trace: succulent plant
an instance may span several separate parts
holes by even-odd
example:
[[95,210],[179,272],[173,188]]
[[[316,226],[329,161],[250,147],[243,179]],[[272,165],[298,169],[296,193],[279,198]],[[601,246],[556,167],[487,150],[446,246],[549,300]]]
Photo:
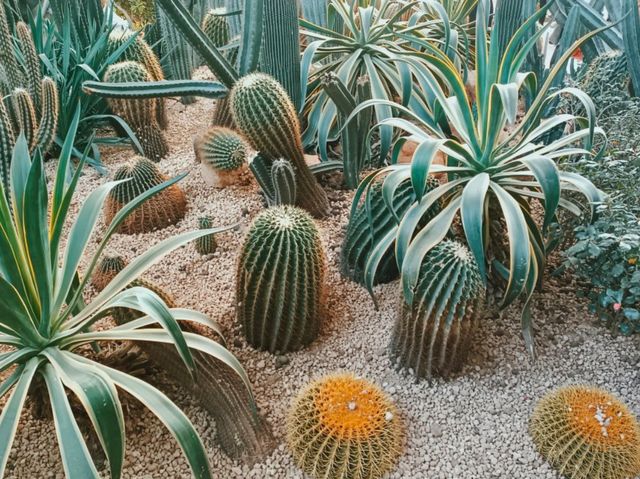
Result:
[[[112,53],[128,42],[129,46],[125,50],[119,57],[119,61],[132,61],[137,62],[144,66],[152,81],[161,81],[165,80],[164,74],[159,60],[153,50],[144,39],[142,33],[134,32],[130,30],[114,29],[110,35],[108,41],[109,51]],[[165,130],[168,125],[168,121],[165,102],[165,98],[156,98],[156,118],[160,127]],[[135,34],[135,39],[131,39]]]
[[249,147],[241,135],[226,127],[212,126],[194,139],[194,148],[196,161],[205,167],[203,174],[206,180],[214,186],[220,187],[240,183],[247,170],[247,160]]
[[326,216],[329,207],[327,196],[316,180],[305,161],[300,134],[300,126],[296,110],[281,85],[270,76],[260,73],[253,73],[243,77],[236,82],[230,94],[230,104],[235,124],[256,150],[273,160],[283,158],[290,160],[296,175],[297,205],[319,217]]
[[228,44],[230,39],[230,33],[229,24],[225,15],[226,9],[212,9],[207,12],[203,19],[201,28],[206,35],[211,41],[214,47],[222,47]]
[[[196,250],[200,255],[209,255],[214,253],[217,248],[217,244],[215,239],[215,235],[211,234],[204,236],[200,237],[194,242]],[[213,227],[213,221],[211,217],[205,216],[198,219],[199,229],[209,229]]]
[[535,409],[530,422],[530,431],[533,441],[541,455],[564,476],[570,479],[624,479],[640,476],[640,425],[632,413],[620,400],[610,393],[601,389],[584,386],[569,386],[552,391],[540,400]]
[[[143,203],[128,216],[118,229],[118,233],[129,234],[144,233],[163,228],[176,223],[184,217],[187,202],[184,192],[176,185],[172,185]],[[121,208],[139,195],[163,183],[167,178],[160,172],[155,164],[145,158],[139,158],[133,163],[117,170],[114,176],[114,180],[129,180],[115,186],[111,191],[105,205],[105,220],[108,225]]]
[[[370,187],[369,199],[355,205],[349,220],[341,252],[341,271],[344,276],[360,284],[365,284],[365,276],[367,263],[376,244],[390,232],[398,223],[397,218],[401,218],[417,199],[409,180],[405,180],[394,194],[392,205],[393,213],[383,200],[382,182],[376,182]],[[393,244],[382,257],[375,278],[375,284],[390,282],[398,278],[399,274]],[[427,222],[438,214],[441,206],[437,202],[423,221]],[[439,186],[438,180],[431,176],[427,180],[426,193]]]
[[412,304],[408,304],[402,298],[399,316],[395,324],[390,349],[399,366],[411,369],[417,378],[447,377],[450,373],[460,371],[469,349],[475,327],[484,299],[485,290],[476,261],[466,246],[456,241],[444,240],[426,255],[422,264]]
[[[127,99],[109,98],[109,104],[113,112],[124,119],[134,131],[143,149],[145,156],[151,160],[158,161],[166,156],[169,151],[168,146],[157,119],[157,102],[155,98],[133,99]],[[142,64],[134,61],[124,61],[110,66],[105,74],[104,81],[112,83],[148,82],[152,79],[150,74]]]
[[403,424],[393,403],[376,385],[349,374],[333,374],[312,382],[296,397],[287,419],[287,442],[295,460],[299,467],[313,478],[350,479],[379,479],[393,467],[402,451],[404,435]]
[[40,59],[36,50],[31,31],[28,25],[23,22],[16,23],[16,33],[24,59],[26,75],[24,80],[26,89],[27,89],[32,99],[36,116],[40,116],[42,112],[41,91],[41,85],[43,78],[40,66]]
[[113,279],[120,271],[126,267],[126,261],[120,256],[104,256],[100,262],[91,279],[92,286],[98,291],[102,291]]
[[268,207],[288,204],[291,205],[295,204],[296,194],[295,173],[290,162],[284,159],[272,161],[259,154],[252,159],[249,167],[261,188]]
[[255,347],[273,352],[285,352],[297,350],[313,341],[318,335],[324,314],[325,258],[318,230],[313,220],[305,211],[293,206],[279,206],[264,211],[254,220],[243,245],[238,266],[236,292],[237,318],[249,343]]

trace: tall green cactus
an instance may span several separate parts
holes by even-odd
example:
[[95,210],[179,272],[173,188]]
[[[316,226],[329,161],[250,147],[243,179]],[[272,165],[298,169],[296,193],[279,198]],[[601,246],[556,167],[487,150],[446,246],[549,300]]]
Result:
[[35,109],[29,93],[26,89],[16,88],[13,92],[10,98],[11,102],[10,110],[15,134],[18,135],[21,133],[25,135],[30,151],[34,144],[37,125]]
[[25,82],[25,86],[31,97],[35,112],[37,118],[42,114],[41,106],[41,85],[43,78],[42,71],[40,65],[40,59],[36,50],[30,28],[23,22],[19,22],[16,26],[16,32],[20,47],[23,54],[26,73]]
[[269,207],[289,204],[294,206],[296,198],[296,194],[295,173],[290,162],[284,159],[280,159],[272,161],[261,155],[256,155],[251,162],[249,166],[256,180],[260,186],[266,202]]
[[284,158],[290,161],[295,171],[296,177],[297,200],[296,204],[318,217],[326,216],[330,210],[326,194],[313,175],[305,161],[300,132],[300,126],[297,113],[286,92],[278,82],[267,74],[257,73],[242,77],[234,86],[230,95],[230,104],[235,124],[256,150],[272,159]]
[[472,337],[484,298],[484,287],[477,264],[472,254],[466,246],[455,241],[445,240],[429,252],[423,260],[413,302],[410,306],[402,299],[401,310],[395,324],[390,348],[391,354],[397,362],[398,366],[411,369],[417,378],[440,376],[445,377],[461,369],[471,344]]
[[634,96],[640,96],[640,6],[636,0],[622,0],[622,10],[626,15],[622,22],[621,27],[624,45],[625,54],[627,59],[627,63],[631,80],[632,89]]
[[300,80],[300,51],[297,0],[265,1],[263,16],[263,36],[260,57],[260,71],[268,74],[277,80],[284,88],[298,112],[302,106],[302,92]]
[[9,116],[3,102],[0,100],[0,177],[6,197],[9,198],[10,192],[10,167],[13,150],[16,139],[13,131],[13,127]]
[[298,350],[315,339],[318,335],[324,314],[325,258],[318,230],[312,218],[303,210],[290,206],[281,206],[267,209],[255,219],[249,231],[240,255],[238,266],[236,293],[237,317],[249,344],[273,353]]
[[0,82],[1,92],[3,97],[11,93],[14,88],[24,85],[24,75],[14,54],[13,45],[13,40],[10,27],[7,18],[3,2],[0,2],[0,45],[3,45],[0,49],[0,66],[2,66],[3,74]]
[[[109,104],[112,111],[126,121],[135,133],[143,149],[145,156],[154,161],[158,161],[166,156],[169,152],[166,140],[157,121],[157,103],[155,98],[137,99],[126,99],[110,98]],[[147,82],[151,81],[150,75],[144,66],[137,62],[127,61],[111,65],[106,71],[104,80],[107,82],[116,83]]]
[[301,0],[302,17],[306,20],[310,22],[323,27],[327,27],[327,8],[328,0]]

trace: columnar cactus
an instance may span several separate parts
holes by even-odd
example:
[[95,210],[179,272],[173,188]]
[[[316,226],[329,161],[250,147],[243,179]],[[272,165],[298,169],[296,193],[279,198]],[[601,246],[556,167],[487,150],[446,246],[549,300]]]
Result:
[[[184,192],[175,184],[166,188],[145,201],[129,215],[119,227],[118,232],[125,234],[133,234],[144,233],[163,228],[175,224],[183,218],[186,210],[186,198]],[[144,158],[140,158],[133,164],[121,168],[114,174],[114,180],[129,180],[115,186],[111,191],[105,205],[105,220],[108,225],[121,208],[136,197],[167,180],[165,176],[161,174],[155,164]]]
[[[213,254],[217,248],[217,244],[214,233],[209,235],[203,236],[195,240],[195,247],[197,252],[201,255],[208,255]],[[198,219],[199,229],[208,229],[213,228],[213,221],[211,217],[205,216]]]
[[[119,61],[132,61],[137,62],[144,66],[152,81],[161,81],[165,79],[160,62],[153,50],[147,43],[141,33],[137,33],[129,30],[114,29],[110,35],[108,41],[108,49],[111,54],[127,42],[131,42],[124,52],[119,56]],[[168,121],[166,111],[165,98],[156,98],[156,118],[160,127],[165,130],[168,125]],[[131,40],[132,35],[136,35],[135,39]]]
[[24,59],[27,74],[25,78],[25,85],[33,102],[36,118],[42,114],[41,105],[41,85],[43,78],[40,66],[40,60],[34,44],[30,28],[23,22],[19,22],[16,26],[16,32]]
[[287,442],[295,460],[299,467],[313,478],[350,479],[379,479],[393,467],[402,451],[404,436],[404,427],[395,407],[389,398],[374,384],[349,374],[334,374],[312,382],[296,398],[287,419]]
[[14,131],[16,136],[23,132],[30,150],[35,143],[37,125],[35,108],[28,90],[21,88],[16,88],[13,92],[10,98],[11,104],[10,108]]
[[282,87],[276,80],[266,74],[254,73],[241,78],[234,86],[230,95],[230,104],[235,124],[256,150],[272,159],[285,158],[291,162],[296,174],[297,205],[311,212],[314,216],[321,217],[328,214],[329,208],[327,196],[316,180],[305,161],[300,132],[300,126],[297,113],[291,101]]
[[288,205],[267,209],[255,219],[249,231],[240,255],[238,266],[236,294],[237,317],[249,344],[274,353],[298,350],[315,339],[319,332],[325,311],[324,306],[325,258],[320,236],[312,218],[303,210]]
[[236,183],[247,170],[247,160],[249,147],[244,139],[236,132],[228,128],[213,126],[194,139],[194,146],[196,161],[211,170],[214,176],[212,183],[216,186],[225,186]]
[[259,154],[252,159],[249,166],[255,178],[262,190],[266,202],[269,207],[288,204],[292,205],[295,204],[296,196],[295,172],[290,162],[284,159],[280,159],[272,161]]
[[13,131],[13,127],[8,113],[2,101],[0,101],[0,177],[6,197],[9,198],[10,188],[10,167],[13,150],[16,139]]
[[[395,216],[385,203],[382,194],[382,182],[375,182],[369,191],[369,202],[363,200],[356,208],[349,220],[341,252],[341,271],[344,276],[361,284],[365,284],[365,269],[374,245],[391,231],[397,224],[396,218],[401,218],[416,199],[410,180],[406,180],[399,186],[394,196],[392,205]],[[375,279],[375,283],[385,283],[398,279],[399,273],[394,248],[390,248],[381,261]],[[422,222],[427,222],[440,212],[440,204],[435,204],[425,216]],[[426,192],[430,191],[439,186],[438,180],[429,176]],[[367,209],[367,204],[370,204],[370,215]]]
[[210,9],[204,17],[202,23],[202,30],[211,41],[215,47],[219,48],[228,44],[230,39],[230,33],[229,24],[225,15],[226,11],[225,9]]
[[484,287],[477,264],[471,252],[463,244],[445,239],[424,257],[412,304],[408,306],[403,297],[399,315],[395,324],[390,349],[399,366],[411,369],[417,378],[440,376],[445,377],[461,369],[469,349],[476,322],[478,318],[484,298]]
[[565,477],[572,479],[624,479],[638,477],[640,473],[640,425],[632,413],[618,398],[604,390],[583,386],[568,386],[549,393],[539,401],[531,418],[530,431],[534,443],[542,456]]
[[[168,146],[157,119],[157,100],[152,98],[142,99],[122,99],[110,98],[109,103],[110,107],[113,112],[124,119],[134,131],[143,149],[145,156],[151,160],[158,161],[166,156],[169,151]],[[125,61],[110,66],[105,74],[104,81],[113,83],[144,82],[152,81],[151,76],[141,63],[130,61]]]

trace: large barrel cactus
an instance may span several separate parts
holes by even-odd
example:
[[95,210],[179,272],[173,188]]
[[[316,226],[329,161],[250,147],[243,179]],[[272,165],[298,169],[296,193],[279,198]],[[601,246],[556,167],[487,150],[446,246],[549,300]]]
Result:
[[402,452],[404,429],[395,407],[389,398],[374,384],[349,374],[334,374],[314,381],[303,390],[295,400],[287,419],[287,441],[296,463],[313,478],[324,479],[379,479],[389,472]]
[[214,186],[225,186],[236,183],[241,175],[247,171],[247,160],[249,147],[244,139],[236,132],[228,128],[215,126],[209,128],[194,139],[194,148],[196,160],[212,173],[212,182]]
[[551,392],[539,401],[531,418],[530,431],[533,441],[541,455],[567,479],[620,479],[635,478],[640,475],[640,425],[632,413],[618,398],[604,390],[583,386],[568,386]]
[[297,113],[286,92],[278,82],[267,74],[255,73],[241,78],[232,89],[229,101],[235,124],[256,150],[274,160],[281,158],[289,160],[295,170],[297,186],[297,205],[311,212],[314,216],[321,217],[328,214],[329,208],[327,196],[316,180],[305,161],[300,132],[300,126]]
[[[385,203],[382,194],[382,182],[377,182],[370,187],[368,204],[366,200],[357,205],[349,220],[341,252],[341,271],[344,276],[361,284],[365,284],[365,269],[373,247],[397,225],[397,218],[401,218],[416,199],[410,180],[406,180],[398,188],[394,196],[392,205],[395,216]],[[390,282],[398,278],[399,274],[394,249],[390,248],[381,261],[375,277],[375,284]],[[435,204],[422,220],[426,223],[440,212],[440,204]],[[426,193],[439,186],[438,180],[429,176]],[[367,211],[367,203],[371,209]]]
[[467,247],[457,241],[445,240],[428,253],[423,260],[412,304],[406,304],[403,296],[398,318],[395,324],[390,349],[399,366],[412,369],[417,378],[439,376],[446,377],[453,372],[457,372],[461,369],[469,349],[477,320],[482,308],[485,290],[477,264],[472,254]]
[[210,39],[213,45],[218,48],[225,46],[229,43],[230,37],[230,32],[229,23],[226,16],[225,17],[226,11],[223,7],[222,9],[210,9],[203,18],[201,27],[206,36]]
[[[118,232],[126,234],[135,234],[144,233],[163,228],[175,224],[184,217],[187,201],[184,193],[175,183],[156,194],[144,202],[130,214],[119,227]],[[158,169],[155,164],[144,158],[140,158],[134,163],[121,168],[114,174],[114,180],[129,180],[115,186],[110,192],[105,205],[105,220],[108,225],[122,207],[141,194],[168,180]]]
[[[274,446],[274,440],[267,423],[251,406],[252,402],[248,392],[241,379],[224,364],[210,355],[192,350],[197,372],[195,382],[191,377],[175,348],[170,345],[146,342],[139,345],[152,361],[164,369],[173,380],[187,389],[213,418],[215,422],[216,438],[221,447],[230,457],[251,463],[261,459],[271,452]],[[105,257],[98,267],[98,283],[102,290],[127,264],[121,257]],[[142,286],[156,293],[169,308],[176,308],[175,300],[162,289],[153,283],[142,278],[133,282],[130,287]],[[136,319],[140,316],[139,312],[124,308],[118,308],[112,311],[112,316],[119,325]],[[181,327],[186,332],[203,335],[212,335],[212,331],[196,323],[182,322]],[[95,276],[92,283],[97,286]]]
[[[157,120],[157,110],[158,104],[155,98],[135,99],[126,99],[110,98],[109,103],[111,110],[126,121],[135,133],[143,149],[145,157],[157,162],[169,153],[168,145]],[[110,66],[105,74],[104,81],[112,83],[145,82],[153,81],[146,68],[140,63],[132,61],[125,61]]]
[[319,233],[311,217],[303,210],[289,205],[267,209],[255,219],[249,231],[240,255],[238,266],[236,296],[237,318],[249,343],[255,347],[273,352],[285,352],[297,350],[308,344],[317,337],[324,315],[323,292],[324,288],[325,260]]

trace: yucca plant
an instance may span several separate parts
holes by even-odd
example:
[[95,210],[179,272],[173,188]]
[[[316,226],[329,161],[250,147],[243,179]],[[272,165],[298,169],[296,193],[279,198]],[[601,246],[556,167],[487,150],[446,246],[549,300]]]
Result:
[[[311,39],[302,57],[303,86],[306,90],[306,102],[303,111],[308,123],[303,138],[305,146],[317,144],[322,161],[328,160],[328,143],[339,138],[339,114],[344,107],[335,103],[336,98],[324,90],[322,82],[324,75],[333,71],[358,103],[372,99],[398,101],[416,111],[424,110],[429,96],[421,85],[420,70],[424,69],[418,50],[441,50],[449,54],[456,60],[468,56],[463,49],[465,42],[457,40],[465,34],[450,34],[463,26],[451,23],[445,7],[439,3],[423,0],[400,2],[394,0],[368,1],[346,0],[331,0],[328,5],[329,29],[301,19],[301,33]],[[392,142],[392,128],[383,125],[380,130],[380,156],[372,159],[380,164],[386,159]],[[374,110],[377,121],[392,117],[392,108],[379,102]],[[365,90],[358,87],[359,78],[367,77],[371,87]],[[447,8],[458,8],[460,1],[445,2]],[[473,5],[477,0],[465,0],[461,3]]]
[[[152,247],[129,264],[96,296],[87,304],[83,304],[83,292],[109,239],[126,216],[148,198],[179,180],[175,178],[134,199],[113,220],[101,236],[94,254],[86,256],[104,200],[117,182],[108,182],[98,187],[86,198],[72,223],[68,216],[75,189],[82,171],[84,157],[74,171],[70,159],[74,136],[79,120],[79,107],[62,150],[50,200],[41,156],[30,157],[24,136],[17,141],[11,169],[12,179],[11,201],[7,202],[0,184],[0,342],[8,351],[0,354],[0,372],[15,368],[0,384],[0,397],[7,396],[0,418],[0,476],[4,476],[10,451],[31,386],[36,382],[44,382],[52,410],[65,474],[71,478],[100,478],[70,404],[71,395],[76,396],[94,428],[108,462],[110,477],[121,478],[125,449],[125,427],[123,410],[117,389],[125,391],[148,407],[172,433],[186,456],[195,478],[211,478],[211,471],[202,442],[187,416],[161,392],[143,381],[87,358],[88,346],[98,347],[103,341],[138,341],[174,344],[190,375],[196,375],[191,349],[211,355],[233,370],[249,388],[246,375],[239,363],[223,345],[204,337],[182,331],[176,320],[187,320],[217,328],[203,315],[194,311],[168,308],[158,295],[143,287],[127,287],[143,272],[171,251],[203,235],[224,231],[226,227],[187,233],[167,239]],[[138,311],[145,316],[121,326],[94,330],[93,326],[118,306]],[[89,260],[81,278],[78,269],[83,257]],[[69,232],[64,245],[62,239],[65,229]]]
[[[501,58],[497,53],[498,45],[487,32],[489,21],[489,0],[481,0],[478,7],[476,33],[477,38],[475,68],[477,75],[475,98],[471,99],[466,91],[462,72],[443,54],[425,54],[425,60],[432,68],[420,75],[433,94],[433,111],[441,111],[442,115],[419,113],[389,102],[382,103],[401,112],[404,117],[384,120],[382,125],[400,128],[408,134],[407,138],[418,143],[411,164],[390,166],[367,177],[360,185],[354,200],[355,206],[377,176],[385,175],[382,194],[389,205],[396,190],[407,177],[411,179],[418,200],[399,220],[399,224],[377,243],[368,260],[365,275],[367,286],[372,289],[376,269],[394,241],[406,304],[412,304],[421,264],[426,254],[444,239],[458,217],[468,245],[478,264],[483,281],[487,281],[489,269],[505,281],[502,303],[503,308],[524,296],[523,330],[526,346],[533,356],[534,350],[529,302],[534,289],[539,282],[546,263],[545,234],[559,206],[580,215],[580,207],[560,195],[564,191],[575,191],[584,195],[592,207],[603,199],[603,194],[582,176],[559,171],[556,160],[575,155],[590,155],[594,135],[605,135],[595,124],[595,108],[589,97],[578,89],[569,88],[549,93],[555,77],[565,66],[573,51],[599,31],[591,32],[575,43],[556,64],[544,83],[537,87],[535,74],[520,72],[527,55],[548,26],[542,27],[531,37],[529,31],[546,14],[548,6],[529,18],[515,33]],[[566,114],[543,118],[544,106],[562,94],[574,95],[585,104],[587,119]],[[544,144],[540,139],[559,124],[576,128],[549,144]],[[426,194],[426,182],[430,173],[445,174],[449,180]],[[422,227],[421,219],[438,200],[444,202],[441,212]],[[519,103],[525,93],[536,92],[529,109],[519,118]],[[544,212],[541,222],[534,215],[532,201],[539,201]],[[441,151],[448,159],[446,165],[434,164],[434,159]],[[360,106],[354,113],[380,103],[372,101]]]

